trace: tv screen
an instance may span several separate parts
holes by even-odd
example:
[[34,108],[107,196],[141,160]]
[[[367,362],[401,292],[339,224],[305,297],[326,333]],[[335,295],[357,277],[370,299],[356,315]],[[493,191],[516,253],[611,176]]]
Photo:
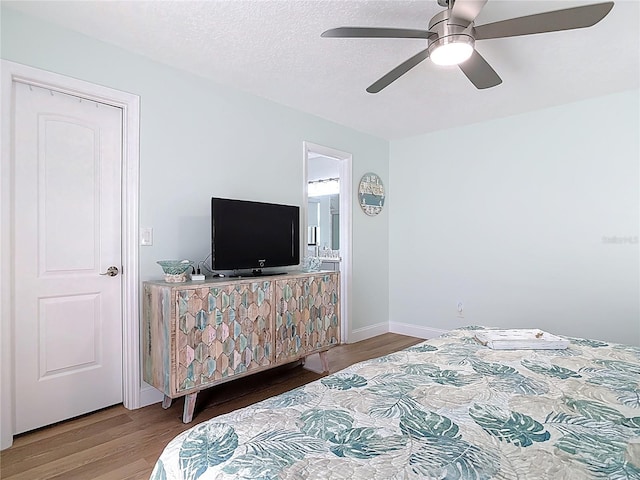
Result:
[[261,273],[262,268],[297,265],[299,261],[299,207],[295,206],[213,197],[211,203],[212,249],[212,266],[214,270],[228,270],[253,269],[255,273]]

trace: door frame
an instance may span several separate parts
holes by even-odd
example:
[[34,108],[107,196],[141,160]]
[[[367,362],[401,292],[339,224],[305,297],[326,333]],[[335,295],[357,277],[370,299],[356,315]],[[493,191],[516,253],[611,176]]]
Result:
[[349,343],[351,331],[351,305],[350,301],[352,290],[352,247],[353,243],[352,222],[352,154],[303,140],[303,190],[304,206],[302,210],[303,240],[304,253],[307,249],[307,231],[308,207],[307,203],[308,195],[308,172],[309,152],[313,152],[339,160],[340,190],[340,253],[341,257],[340,268],[340,297],[341,343]]
[[13,144],[11,137],[13,126],[13,82],[20,82],[110,105],[122,109],[122,185],[121,224],[123,276],[122,280],[123,368],[123,403],[126,408],[133,409],[140,407],[141,375],[140,362],[138,233],[139,229],[139,125],[140,97],[136,95],[2,59],[1,64],[1,113],[0,207],[0,340],[1,361],[0,374],[0,450],[12,445],[14,428],[14,361],[13,346],[14,324],[13,285],[14,280],[13,263],[13,206]]

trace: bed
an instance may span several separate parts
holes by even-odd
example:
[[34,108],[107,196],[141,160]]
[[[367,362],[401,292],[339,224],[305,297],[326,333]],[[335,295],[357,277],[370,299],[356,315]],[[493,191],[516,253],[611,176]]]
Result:
[[477,342],[475,335],[482,327],[465,327],[395,353],[360,363],[292,391],[199,424],[177,436],[168,444],[154,467],[151,479],[515,479],[539,480],[640,479],[640,347],[569,337],[569,348],[554,350],[494,350]]

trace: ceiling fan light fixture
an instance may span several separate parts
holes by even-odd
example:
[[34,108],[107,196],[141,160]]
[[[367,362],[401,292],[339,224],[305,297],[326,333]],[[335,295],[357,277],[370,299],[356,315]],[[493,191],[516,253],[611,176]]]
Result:
[[442,41],[447,39],[441,39],[433,43],[430,47],[430,58],[434,64],[444,66],[457,65],[465,61],[470,58],[474,51],[473,38],[466,36],[456,36],[455,41]]

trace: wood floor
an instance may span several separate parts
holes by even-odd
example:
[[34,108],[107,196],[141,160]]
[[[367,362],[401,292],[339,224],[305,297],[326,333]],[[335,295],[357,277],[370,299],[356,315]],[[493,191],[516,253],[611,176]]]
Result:
[[[318,379],[323,376],[297,365],[289,365],[240,379],[199,392],[193,422],[187,426],[181,422],[183,399],[177,399],[167,411],[158,404],[131,411],[120,405],[15,437],[12,447],[0,453],[0,479],[15,480],[22,479],[113,480],[148,479],[156,460],[167,443],[176,435],[200,422],[237,409]],[[328,352],[331,373],[355,363],[406,348],[421,341],[416,338],[388,333],[362,342],[335,347]]]

